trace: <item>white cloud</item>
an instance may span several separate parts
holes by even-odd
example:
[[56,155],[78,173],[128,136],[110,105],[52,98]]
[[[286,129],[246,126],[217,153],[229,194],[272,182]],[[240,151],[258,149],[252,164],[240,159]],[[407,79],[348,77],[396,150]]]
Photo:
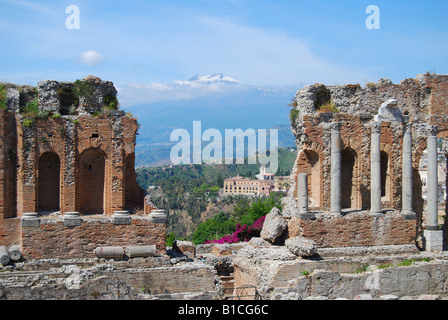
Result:
[[99,65],[105,60],[104,56],[100,53],[94,50],[87,50],[89,51],[82,52],[79,57],[78,60],[79,62],[83,63],[87,66],[95,66]]

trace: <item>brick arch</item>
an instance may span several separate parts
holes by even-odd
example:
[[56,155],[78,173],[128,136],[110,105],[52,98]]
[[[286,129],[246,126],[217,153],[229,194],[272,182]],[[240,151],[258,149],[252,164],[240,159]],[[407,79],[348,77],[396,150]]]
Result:
[[64,144],[58,141],[50,141],[43,143],[39,143],[37,147],[37,156],[38,158],[43,154],[47,152],[51,152],[56,153],[61,160],[64,158],[65,151],[65,147]]
[[82,154],[85,151],[92,148],[102,150],[105,154],[106,158],[109,158],[112,153],[112,146],[110,142],[110,141],[102,139],[103,138],[83,138],[85,139],[80,139],[78,143],[78,154]]

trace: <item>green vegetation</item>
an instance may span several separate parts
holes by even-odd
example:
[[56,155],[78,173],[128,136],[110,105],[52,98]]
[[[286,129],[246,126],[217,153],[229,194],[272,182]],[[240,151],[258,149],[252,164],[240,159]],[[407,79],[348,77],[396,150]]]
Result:
[[300,112],[297,108],[298,104],[297,100],[294,97],[288,105],[290,108],[291,106],[290,115],[289,113],[290,121],[291,123],[295,123],[299,116]]
[[7,92],[4,86],[2,84],[0,87],[0,109],[5,110],[7,109]]
[[93,89],[91,85],[88,82],[77,79],[74,83],[73,92],[79,103],[79,98],[84,97],[82,98],[89,99],[93,97]]
[[[168,216],[167,227],[169,232],[173,232],[178,239],[191,239],[195,230],[204,220],[224,211],[227,219],[231,221],[229,229],[221,229],[210,232],[214,238],[225,232],[235,230],[236,223],[251,225],[253,221],[267,210],[265,204],[257,203],[257,198],[250,199],[244,196],[218,197],[219,189],[223,187],[224,179],[237,176],[252,178],[259,172],[259,165],[199,165],[183,165],[171,167],[145,167],[136,169],[138,183],[145,189],[149,190],[153,202],[157,207],[165,209]],[[296,150],[280,148],[279,153],[279,168],[276,175],[289,175],[297,155]]]
[[290,121],[291,123],[295,123],[298,118],[300,114],[300,111],[296,109],[291,109],[290,111],[289,118],[290,116]]
[[339,111],[339,110],[336,106],[336,104],[332,101],[334,100],[329,100],[328,102],[321,104],[323,105],[318,106],[317,111],[321,113],[338,113]]
[[119,104],[118,100],[116,96],[110,93],[109,93],[104,96],[103,101],[107,109],[113,110],[117,110],[119,105]]
[[243,226],[245,225],[250,226],[254,225],[258,220],[270,212],[273,207],[276,207],[282,209],[280,196],[272,195],[268,197],[262,197],[251,203],[247,198],[240,198],[234,208],[234,212],[230,214],[222,212],[210,219],[202,223],[197,227],[192,236],[192,241],[195,245],[204,243],[208,241],[220,239],[224,236],[232,234],[238,227],[238,225]]

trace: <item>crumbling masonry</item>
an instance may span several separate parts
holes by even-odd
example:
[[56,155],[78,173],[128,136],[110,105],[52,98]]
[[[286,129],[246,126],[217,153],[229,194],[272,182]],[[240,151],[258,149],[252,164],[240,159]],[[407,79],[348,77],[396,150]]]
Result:
[[71,82],[41,81],[36,88],[6,83],[2,84],[6,93],[6,108],[0,111],[0,246],[20,245],[25,259],[40,258],[64,258],[93,257],[94,248],[106,246],[154,245],[159,253],[165,252],[165,215],[145,201],[145,192],[137,183],[134,168],[135,155],[134,150],[138,125],[137,121],[131,116],[118,109],[117,92],[112,82],[90,76],[81,81]]
[[[320,247],[335,247],[416,244],[430,251],[442,251],[442,230],[439,231],[437,193],[437,140],[442,137],[444,150],[447,154],[448,120],[448,75],[423,74],[414,79],[407,79],[398,84],[382,79],[376,83],[370,83],[363,88],[359,85],[326,86],[322,84],[309,85],[298,91],[295,97],[299,114],[291,125],[298,148],[298,157],[294,168],[293,183],[283,214],[289,218],[288,228],[289,237],[299,236],[315,240]],[[424,149],[428,152],[428,184],[427,211],[423,210],[421,181],[418,171]],[[307,174],[306,187],[300,174]],[[304,209],[303,201],[310,207]]]

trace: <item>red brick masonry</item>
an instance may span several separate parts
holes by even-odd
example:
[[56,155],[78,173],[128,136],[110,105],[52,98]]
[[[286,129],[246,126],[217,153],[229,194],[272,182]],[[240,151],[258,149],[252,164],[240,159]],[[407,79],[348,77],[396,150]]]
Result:
[[307,220],[295,218],[290,219],[288,227],[290,237],[301,236],[305,238],[314,240],[320,248],[337,247],[365,246],[388,245],[415,244],[416,234],[416,220],[406,220],[398,213],[389,213],[383,217],[373,217],[367,212],[359,212],[346,215],[343,217],[319,217],[314,220]]
[[83,217],[81,225],[73,227],[64,227],[62,218],[45,218],[41,219],[39,227],[22,227],[22,242],[23,254],[27,259],[56,258],[64,259],[83,258],[94,258],[94,249],[98,247],[113,246],[123,246],[156,245],[158,254],[165,254],[165,245],[166,223],[153,223],[149,217],[141,216],[132,216],[131,225],[114,225],[112,217],[101,217]]

